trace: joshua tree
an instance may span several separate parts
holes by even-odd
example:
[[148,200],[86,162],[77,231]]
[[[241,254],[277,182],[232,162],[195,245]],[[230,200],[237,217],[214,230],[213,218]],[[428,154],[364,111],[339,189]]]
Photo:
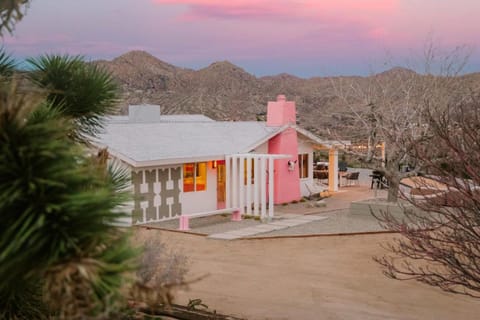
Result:
[[[131,260],[134,254],[127,241],[126,233],[114,225],[124,214],[119,208],[129,196],[123,191],[128,180],[123,172],[91,159],[82,144],[74,143],[79,136],[85,143],[86,133],[94,133],[98,125],[99,116],[109,111],[115,96],[111,79],[82,63],[78,58],[52,57],[53,60],[75,61],[74,72],[65,67],[66,79],[52,77],[52,85],[46,81],[40,82],[41,74],[49,74],[49,70],[35,71],[31,77],[37,81],[33,84],[24,78],[18,80],[16,76],[8,78],[3,77],[0,86],[0,276],[0,315],[4,318],[42,318],[53,314],[59,318],[70,319],[108,316],[120,299],[119,290],[124,281],[125,272],[132,269]],[[80,104],[85,88],[93,89],[88,98],[93,104]],[[38,83],[44,84],[42,90],[35,89]],[[87,110],[89,105],[94,110]]]
[[73,129],[70,133],[71,139],[85,143],[102,128],[102,119],[105,115],[115,113],[118,94],[117,86],[110,74],[94,65],[85,63],[81,57],[64,55],[44,55],[37,58],[26,59],[31,71],[28,76],[35,86],[43,91],[48,102],[58,111],[72,122]]
[[0,36],[6,30],[11,33],[13,31],[15,23],[19,21],[23,18],[26,7],[30,4],[30,0],[2,0],[0,3]]

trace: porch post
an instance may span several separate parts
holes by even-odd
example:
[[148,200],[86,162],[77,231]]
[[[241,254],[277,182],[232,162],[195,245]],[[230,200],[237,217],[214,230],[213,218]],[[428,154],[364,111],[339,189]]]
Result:
[[252,211],[251,190],[251,181],[252,177],[251,173],[252,169],[252,159],[251,157],[247,157],[247,164],[246,168],[247,172],[246,181],[246,213],[247,215],[251,215]]
[[226,171],[225,175],[226,189],[226,208],[230,208],[232,207],[231,196],[231,158],[230,156],[226,156],[225,159],[225,167]]
[[265,157],[261,157],[260,162],[261,162],[260,169],[260,174],[261,178],[260,180],[261,186],[260,184],[261,190],[261,218],[264,218],[266,215],[266,159]]
[[239,184],[238,183],[239,189],[239,203],[240,213],[242,216],[245,212],[245,197],[244,193],[245,187],[244,183],[245,175],[244,168],[246,167],[244,166],[245,158],[243,157],[239,157]]
[[258,216],[259,214],[259,194],[260,176],[259,171],[260,173],[259,166],[260,168],[259,164],[258,157],[257,155],[254,159],[254,208],[254,213],[253,211],[254,216]]
[[232,194],[231,192],[232,200],[232,207],[238,207],[238,172],[237,167],[238,157],[234,156],[232,158]]
[[269,207],[268,216],[273,219],[274,213],[274,159],[270,157],[268,163],[268,176],[269,180],[268,184],[269,186],[268,193],[269,197],[268,199]]
[[338,191],[338,182],[339,184],[338,177],[338,152],[339,151],[334,148],[330,148],[332,149],[329,149],[329,164],[328,185],[328,190],[334,192]]

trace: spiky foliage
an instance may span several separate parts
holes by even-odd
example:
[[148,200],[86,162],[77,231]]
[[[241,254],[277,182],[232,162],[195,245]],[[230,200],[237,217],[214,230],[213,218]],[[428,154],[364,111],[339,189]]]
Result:
[[15,70],[16,64],[15,60],[6,52],[4,48],[0,48],[0,81],[4,78],[6,78],[12,75]]
[[[70,121],[65,121],[60,112],[49,103],[43,102],[37,96],[18,92],[14,84],[0,90],[0,277],[0,316],[12,318],[38,318],[39,311],[46,306],[60,318],[71,319],[93,316],[109,312],[118,297],[118,290],[122,283],[124,272],[131,269],[130,259],[135,255],[126,242],[126,233],[113,225],[124,215],[118,208],[127,199],[127,194],[121,191],[127,184],[126,174],[111,167],[105,175],[105,168],[89,158],[78,145],[72,144],[66,133],[72,130]],[[24,307],[34,302],[28,317],[24,315],[27,310],[17,307],[22,300]],[[39,286],[44,289],[43,293],[38,291]],[[19,309],[23,314],[14,313]]]
[[26,59],[32,70],[30,76],[35,84],[47,92],[47,100],[65,116],[73,119],[75,124],[74,129],[71,133],[71,137],[75,140],[87,143],[89,137],[96,135],[102,127],[102,118],[106,115],[114,112],[117,101],[117,86],[110,74],[104,70],[92,64],[85,63],[81,57],[64,55],[44,55],[37,58]]
[[29,4],[30,0],[2,0],[0,3],[0,36],[3,35],[4,30],[6,30],[10,33],[12,33],[14,28],[15,23],[19,21],[24,17],[25,11]]

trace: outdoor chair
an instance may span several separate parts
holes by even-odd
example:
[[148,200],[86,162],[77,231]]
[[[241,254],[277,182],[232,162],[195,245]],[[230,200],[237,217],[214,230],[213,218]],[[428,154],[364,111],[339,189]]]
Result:
[[346,179],[345,184],[345,186],[353,185],[354,184],[358,185],[359,183],[359,176],[360,172],[350,172],[342,177]]
[[323,180],[328,179],[328,171],[324,170],[313,170],[313,177],[316,179]]
[[310,195],[306,197],[310,200],[316,197],[319,197],[321,193],[327,191],[328,189],[328,187],[322,184],[310,181],[306,181],[304,184],[309,194]]
[[347,163],[342,161],[343,162],[338,162],[338,170],[341,172],[346,172],[348,170]]
[[377,190],[378,188],[385,189],[383,188],[388,188],[388,182],[385,177],[383,172],[379,170],[373,170],[372,174],[369,176],[372,177],[371,185],[371,189],[373,189],[373,187],[376,183]]

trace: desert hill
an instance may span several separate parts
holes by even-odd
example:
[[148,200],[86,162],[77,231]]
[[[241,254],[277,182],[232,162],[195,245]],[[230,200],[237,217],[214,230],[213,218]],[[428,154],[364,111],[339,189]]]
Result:
[[[203,69],[195,70],[178,67],[162,61],[144,51],[131,51],[110,61],[100,60],[94,62],[111,72],[120,85],[122,92],[121,111],[125,112],[127,105],[144,103],[159,104],[163,114],[201,113],[218,120],[257,120],[266,110],[266,105],[269,100],[274,100],[278,94],[285,94],[289,100],[295,100],[297,107],[298,121],[301,126],[321,135],[328,135],[331,129],[342,126],[342,114],[348,111],[340,102],[335,92],[334,83],[349,81],[361,86],[368,81],[370,77],[316,77],[305,79],[284,73],[277,75],[258,78],[239,67],[227,61],[215,62]],[[397,67],[372,76],[387,81],[389,77],[416,75],[414,71]],[[480,72],[463,76],[464,80],[480,90]]]

